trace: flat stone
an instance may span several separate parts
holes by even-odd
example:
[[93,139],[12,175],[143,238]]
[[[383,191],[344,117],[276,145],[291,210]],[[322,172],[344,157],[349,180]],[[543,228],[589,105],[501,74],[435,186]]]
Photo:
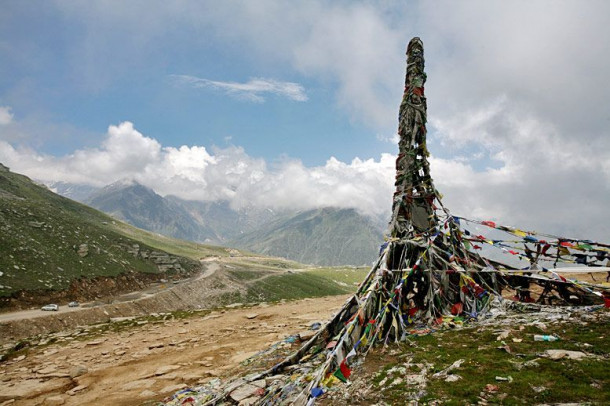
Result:
[[448,375],[445,379],[445,382],[455,382],[463,378],[459,375],[450,374],[452,375]]
[[160,392],[161,393],[175,392],[184,388],[188,386],[187,385],[183,383],[179,384],[177,384],[169,385],[161,389]]
[[57,371],[57,366],[53,365],[49,365],[35,372],[46,375]]
[[94,341],[90,341],[86,343],[86,345],[93,346],[99,345],[103,343],[105,341],[103,340],[92,340]]
[[150,390],[147,389],[143,391],[137,396],[140,398],[151,398],[157,395],[158,394]]
[[238,403],[247,398],[252,397],[256,395],[260,388],[256,386],[249,384],[244,384],[233,390],[230,394],[231,399]]
[[176,370],[181,368],[180,367],[179,365],[167,365],[165,366],[160,367],[155,371],[154,375],[159,376],[159,375],[163,375]]
[[552,349],[545,351],[545,356],[552,360],[557,360],[565,358],[573,360],[580,360],[587,357],[585,353],[578,351],[558,350]]
[[156,342],[158,343],[153,343],[148,346],[148,349],[162,348],[166,345],[165,344],[161,342]]
[[57,371],[59,372],[55,372],[47,374],[43,377],[48,378],[70,378],[70,377],[69,373],[65,372]]
[[252,385],[261,388],[265,388],[267,385],[266,380],[264,379],[260,379],[249,383]]
[[68,395],[73,396],[77,393],[82,391],[86,389],[89,386],[87,385],[78,385],[78,386],[66,392]]
[[149,388],[155,384],[157,380],[153,379],[140,379],[142,380],[138,380],[130,382],[129,382],[121,386],[122,389],[127,391],[130,390],[138,389],[143,388]]
[[1,399],[29,399],[46,394],[63,391],[66,386],[70,383],[70,379],[51,379],[41,382],[41,379],[24,379],[19,382],[19,384],[14,386],[2,385],[0,396]]
[[259,314],[253,313],[250,314],[247,314],[245,317],[248,319],[253,319],[259,316],[257,315]]
[[54,396],[50,396],[46,398],[45,399],[43,403],[44,406],[59,406],[64,404],[65,402],[64,398],[60,395],[56,395]]

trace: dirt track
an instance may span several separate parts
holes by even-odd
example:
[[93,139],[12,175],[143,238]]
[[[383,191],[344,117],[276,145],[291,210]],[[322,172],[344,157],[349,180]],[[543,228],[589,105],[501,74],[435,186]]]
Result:
[[[98,337],[52,345],[30,351],[24,359],[16,359],[0,365],[0,402],[15,400],[14,405],[37,405],[50,404],[81,405],[85,404],[106,405],[129,405],[140,404],[148,400],[161,399],[185,386],[205,382],[213,377],[226,375],[243,360],[289,335],[306,331],[313,322],[326,320],[344,304],[347,295],[315,299],[307,299],[275,305],[262,305],[249,308],[229,309],[187,319],[145,324],[122,332],[110,332]],[[88,372],[73,379],[68,376],[74,366],[85,366]]]

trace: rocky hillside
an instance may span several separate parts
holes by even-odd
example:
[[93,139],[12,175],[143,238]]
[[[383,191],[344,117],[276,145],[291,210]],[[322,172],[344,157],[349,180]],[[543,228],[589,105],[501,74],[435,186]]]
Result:
[[[98,190],[83,200],[83,202],[116,218],[140,228],[175,238],[205,243],[222,244],[238,235],[252,231],[272,218],[274,213],[268,210],[255,208],[238,210],[232,209],[227,201],[211,202],[187,201],[174,196],[162,197],[151,189],[134,181],[119,181]],[[78,190],[77,186],[61,189],[67,191]]]
[[[0,164],[0,308],[25,306],[42,303],[51,299],[70,300],[92,298],[100,294],[132,289],[154,280],[185,276],[199,269],[198,261],[169,253],[136,239],[126,236],[139,234],[133,228],[115,221],[110,217],[89,207],[60,196],[33,182],[27,177],[10,172],[8,168]],[[103,293],[97,290],[102,280],[107,285]]]
[[114,183],[99,190],[85,200],[87,204],[112,216],[140,228],[172,237],[202,242],[207,241],[217,241],[218,237],[212,228],[196,221],[192,217],[180,204],[156,194],[153,190],[135,182],[122,182]]
[[[358,265],[369,264],[375,260],[387,222],[385,219],[374,219],[364,216],[352,209],[327,208],[302,212],[288,210],[279,212],[264,208],[253,207],[234,210],[227,201],[204,202],[184,200],[174,196],[162,197],[151,189],[132,181],[120,181],[96,191],[83,202],[137,227],[175,238],[199,242],[242,248],[264,255],[271,255],[318,265]],[[56,184],[56,190],[73,193],[85,190],[77,185]]]
[[361,215],[352,209],[326,208],[308,211],[292,216],[285,216],[270,223],[256,231],[243,235],[229,242],[230,245],[266,255],[279,256],[303,263],[323,265],[364,265],[369,264],[377,258],[379,246],[383,241],[383,230],[369,219]]

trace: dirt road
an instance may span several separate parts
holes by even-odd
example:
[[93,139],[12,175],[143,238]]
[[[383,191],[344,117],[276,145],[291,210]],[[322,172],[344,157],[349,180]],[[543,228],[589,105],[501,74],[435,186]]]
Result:
[[[347,295],[314,299],[308,299],[272,305],[260,305],[249,308],[227,309],[181,320],[170,320],[155,324],[150,323],[119,332],[109,332],[99,336],[82,340],[72,339],[65,342],[30,351],[25,358],[16,358],[0,365],[0,403],[14,399],[13,405],[135,405],[150,400],[161,399],[183,387],[206,382],[216,376],[225,376],[243,360],[287,336],[307,331],[313,322],[327,320],[344,304]],[[75,375],[86,370],[84,374],[70,379],[70,373]]]
[[[220,268],[219,263],[208,260],[200,261],[205,265],[204,271],[193,277],[170,283],[156,283],[150,286],[145,289],[127,293],[113,297],[111,302],[112,304],[132,301],[153,296],[161,291],[174,289],[182,284],[194,282],[214,275]],[[69,307],[66,305],[59,306],[58,311],[43,311],[39,308],[28,310],[0,313],[0,323],[4,321],[12,321],[25,320],[42,317],[48,317],[57,314],[79,311],[83,311],[88,308],[104,306],[107,303],[97,302],[82,303],[77,307]],[[212,259],[216,260],[216,256]]]

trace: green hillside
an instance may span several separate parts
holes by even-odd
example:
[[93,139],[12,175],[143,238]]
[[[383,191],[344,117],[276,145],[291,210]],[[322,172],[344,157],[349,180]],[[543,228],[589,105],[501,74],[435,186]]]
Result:
[[328,266],[343,265],[358,265],[369,264],[377,258],[379,246],[383,241],[382,231],[369,219],[361,215],[352,209],[325,208],[305,212],[292,216],[285,216],[253,232],[245,234],[227,244],[265,255],[280,256],[303,263],[315,264]]
[[199,268],[198,258],[210,255],[228,255],[226,249],[205,246],[169,239],[139,230],[118,221],[96,210],[58,195],[34,183],[28,177],[10,172],[8,168],[0,164],[0,290],[1,306],[6,305],[9,299],[24,291],[33,292],[60,291],[68,289],[73,281],[98,277],[115,277],[119,275],[158,275],[164,277],[190,273]]

